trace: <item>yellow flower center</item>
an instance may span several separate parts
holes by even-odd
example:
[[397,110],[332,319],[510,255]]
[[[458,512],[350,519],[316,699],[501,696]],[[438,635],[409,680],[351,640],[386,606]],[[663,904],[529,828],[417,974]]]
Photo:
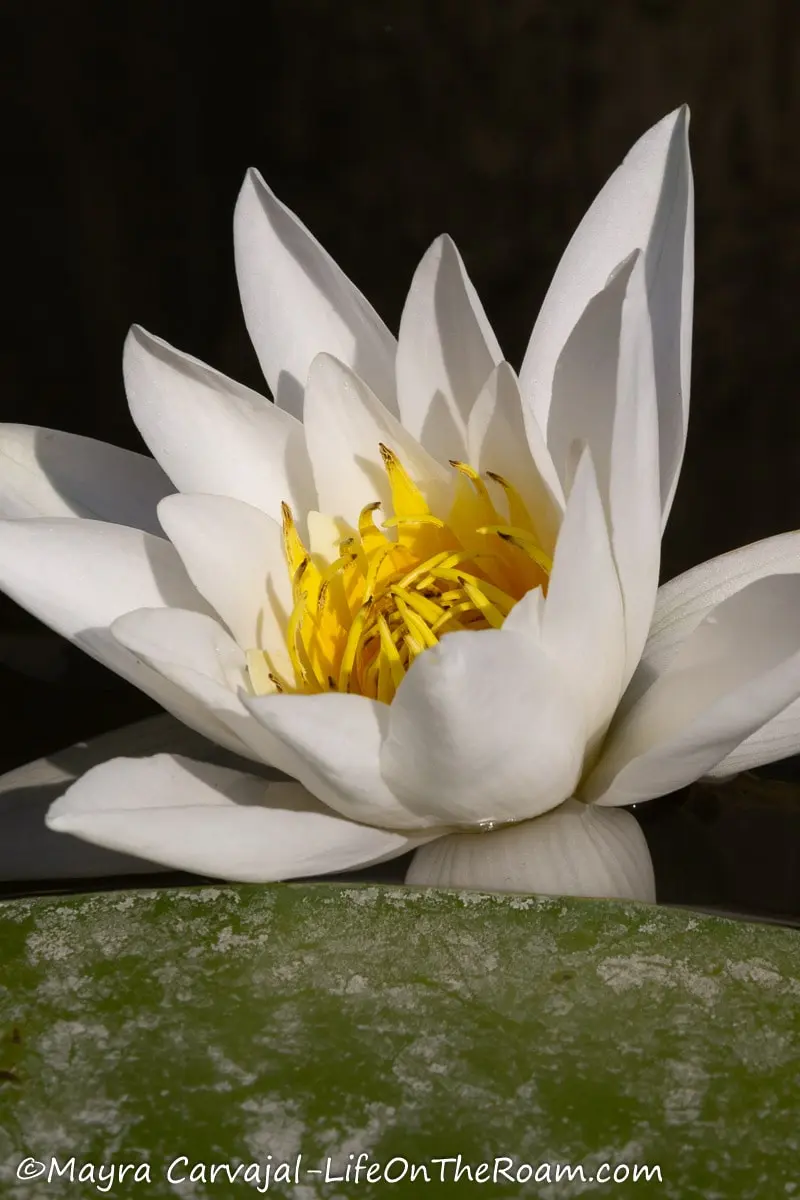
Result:
[[515,603],[528,591],[540,585],[546,590],[552,562],[541,546],[534,523],[516,489],[493,471],[484,473],[504,497],[507,516],[498,513],[486,483],[476,471],[462,462],[450,462],[458,474],[455,497],[446,521],[432,514],[424,497],[390,448],[379,446],[391,492],[393,512],[378,528],[373,515],[381,506],[379,501],[365,506],[356,528],[340,539],[336,560],[323,563],[304,546],[288,504],[282,505],[284,546],[293,589],[293,606],[285,635],[294,678],[288,678],[276,671],[267,651],[251,650],[246,656],[254,693],[318,693],[331,690],[358,693],[389,704],[413,660],[448,632],[499,628]]

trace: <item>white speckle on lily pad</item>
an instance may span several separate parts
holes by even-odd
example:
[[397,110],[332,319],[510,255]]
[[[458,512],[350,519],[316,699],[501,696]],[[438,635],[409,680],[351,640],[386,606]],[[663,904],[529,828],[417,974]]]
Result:
[[[400,1153],[414,1162],[460,1152],[475,1163],[503,1154],[533,1163],[660,1162],[662,1199],[764,1200],[764,1177],[772,1195],[789,1194],[799,1061],[796,997],[800,988],[800,937],[793,931],[632,904],[389,887],[322,884],[199,888],[46,899],[0,905],[0,1179],[10,1200],[22,1200],[12,1171],[23,1154],[80,1153],[86,1161],[129,1160],[137,1149],[156,1164],[186,1153],[195,1161],[290,1160],[300,1152],[308,1166],[366,1151],[379,1161]],[[214,1200],[220,1185],[165,1185],[156,1172],[147,1198]],[[345,1190],[309,1176],[285,1193],[292,1200],[331,1200]],[[604,1191],[587,1182],[561,1180],[546,1187],[555,1200]],[[646,1187],[615,1184],[614,1200],[643,1200]],[[387,1193],[362,1184],[347,1193],[364,1200]],[[501,1197],[531,1194],[508,1184]]]

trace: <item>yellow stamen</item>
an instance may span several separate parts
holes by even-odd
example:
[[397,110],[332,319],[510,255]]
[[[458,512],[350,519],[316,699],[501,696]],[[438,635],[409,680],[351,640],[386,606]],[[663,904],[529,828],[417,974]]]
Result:
[[478,496],[490,509],[494,510],[488,491],[483,481],[478,473],[470,466],[462,462],[455,460],[450,460],[450,465],[455,469],[471,483]]
[[368,559],[377,551],[387,547],[391,550],[392,544],[378,528],[372,518],[372,513],[382,507],[378,501],[364,507],[361,512],[358,523],[358,529],[362,547]]
[[281,504],[282,518],[282,528],[285,552],[290,575],[294,577],[303,561],[308,557],[308,553],[298,534],[291,508],[285,502]]
[[383,616],[378,615],[377,624],[380,637],[382,656],[388,666],[388,674],[395,689],[400,686],[404,676],[404,668],[388,626]]
[[536,540],[535,536],[523,529],[498,525],[482,527],[477,532],[487,534],[497,534],[500,538],[524,551],[528,555],[549,575],[552,570],[552,558],[543,551]]
[[395,516],[402,518],[430,515],[429,508],[421,491],[412,481],[392,450],[381,443],[379,449],[388,477],[392,495],[392,500]]
[[271,670],[266,654],[262,650],[251,649],[246,652],[246,663],[253,690],[256,695],[263,695],[275,692],[281,692],[283,689],[279,680]]
[[500,628],[507,614],[500,611],[478,587],[464,579],[463,588],[469,598],[493,628]]
[[399,598],[409,607],[418,613],[426,623],[430,624],[439,618],[441,611],[441,607],[420,593],[408,590],[398,586],[393,586],[390,590],[391,594]]
[[[355,534],[341,519],[309,514],[309,527],[313,555],[304,544],[288,504],[282,506],[284,548],[294,597],[285,634],[293,678],[284,679],[272,669],[268,655],[260,650],[247,651],[250,682],[256,694],[288,692],[314,693],[332,690],[359,693],[390,704],[415,658],[451,632],[500,628],[512,607],[533,585],[545,588],[553,562],[538,543],[534,521],[516,489],[503,477],[487,470],[486,477],[504,491],[509,523],[497,511],[483,477],[467,463],[451,461],[459,477],[452,509],[446,517],[431,512],[424,493],[387,445],[378,447],[387,476],[393,509],[378,526],[373,514],[382,507],[377,500],[361,509]],[[347,535],[336,541],[337,530]]]
[[356,654],[363,630],[373,602],[371,596],[358,611],[349,631],[339,672],[338,691],[346,692],[350,690],[351,677],[355,666]]
[[532,527],[532,519],[519,493],[503,476],[491,471],[486,471],[487,477],[499,485],[505,492],[509,510],[510,524],[515,526],[528,528]]

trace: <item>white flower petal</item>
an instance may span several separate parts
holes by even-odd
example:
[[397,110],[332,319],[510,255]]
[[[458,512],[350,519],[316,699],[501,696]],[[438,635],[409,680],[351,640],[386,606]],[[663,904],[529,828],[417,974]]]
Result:
[[99,519],[159,534],[160,529],[156,514],[157,502],[174,490],[171,483],[154,459],[86,437],[27,425],[0,424],[0,514],[3,518],[58,517],[74,516]]
[[112,624],[111,634],[117,645],[127,651],[168,686],[178,689],[225,731],[229,740],[215,739],[225,746],[234,741],[237,754],[274,767],[294,776],[295,760],[252,718],[242,704],[239,693],[248,687],[245,654],[214,617],[176,608],[162,609],[142,608],[126,614]]
[[669,512],[683,455],[688,417],[694,270],[693,184],[688,146],[688,110],[684,107],[664,118],[637,142],[598,195],[574,235],[558,267],[538,317],[520,373],[521,388],[542,429],[548,431],[551,408],[558,401],[552,390],[557,360],[589,300],[607,286],[610,274],[634,249],[644,251],[648,300],[654,332],[659,421],[661,495],[664,523]]
[[285,643],[286,624],[293,607],[292,587],[284,552],[282,528],[259,509],[228,497],[193,495],[174,495],[165,500],[158,512],[165,531],[176,548],[193,583],[228,627],[239,646],[245,649],[261,648],[269,651],[278,670],[291,672],[291,663]]
[[112,625],[111,632],[118,642],[146,661],[156,664],[170,662],[202,672],[225,686],[235,695],[245,683],[245,654],[227,631],[210,615],[174,608],[142,608],[123,615]]
[[527,592],[513,607],[503,623],[502,629],[506,632],[514,632],[528,637],[541,647],[543,617],[546,602],[542,587],[537,587]]
[[362,507],[377,500],[387,515],[392,512],[390,486],[379,448],[383,442],[398,455],[403,465],[434,508],[443,509],[452,486],[451,474],[425,451],[416,440],[384,406],[367,385],[344,364],[326,354],[320,354],[312,362],[305,397],[303,420],[307,450],[311,462],[320,511],[348,520],[355,527]]
[[649,636],[643,652],[640,667],[630,686],[639,693],[667,668],[687,638],[717,605],[750,583],[767,576],[800,572],[800,531],[793,531],[765,539],[720,555],[690,569],[661,586],[658,590]]
[[239,753],[242,745],[196,702],[125,652],[110,634],[110,626],[120,615],[137,606],[160,607],[174,604],[202,612],[206,606],[188,578],[177,553],[167,540],[122,526],[74,518],[0,521],[0,589],[44,623],[133,684],[193,728]]
[[76,518],[0,521],[0,589],[55,631],[71,640],[85,630],[106,629],[116,617],[136,607],[174,605],[205,612],[206,606],[188,578],[177,552],[166,539],[126,527]]
[[316,505],[301,423],[261,396],[134,325],[126,340],[123,357],[125,385],[132,417],[148,447],[180,492],[223,494],[244,501],[280,520],[280,502],[287,501],[302,513]]
[[446,234],[435,241],[422,260],[414,276],[401,318],[397,354],[398,404],[403,425],[442,463],[467,457],[466,430],[469,413],[495,365],[504,358],[455,245]]
[[331,693],[326,695],[243,697],[244,704],[257,721],[296,756],[297,762],[292,772],[311,792],[338,812],[354,820],[396,829],[419,829],[437,826],[441,822],[426,812],[408,809],[394,795],[381,775],[380,766],[381,745],[388,723],[389,707],[363,696]]
[[52,805],[47,817],[48,827],[114,850],[135,854],[170,867],[243,882],[267,882],[361,867],[395,857],[416,845],[414,838],[345,821],[323,807],[296,782],[279,782],[175,755],[162,754],[144,760],[117,758],[91,770]]
[[554,404],[550,414],[548,444],[568,490],[568,477],[573,471],[576,445],[586,442],[590,447],[609,521],[613,549],[623,596],[626,630],[626,664],[624,684],[631,678],[647,636],[658,584],[661,524],[658,476],[658,430],[652,344],[642,255],[635,254],[621,266],[605,289],[590,302],[570,336],[558,363],[553,386]]
[[162,714],[111,732],[14,769],[0,777],[0,881],[74,879],[162,871],[162,866],[137,858],[131,858],[90,845],[75,838],[52,832],[44,823],[45,814],[53,801],[63,794],[67,787],[93,767],[120,755],[136,758],[163,752],[178,753],[205,759],[224,752],[168,714]]
[[626,663],[622,686],[627,684],[637,666],[649,631],[658,587],[661,547],[661,507],[659,487],[659,434],[653,339],[645,285],[644,262],[640,257],[633,264],[621,312],[616,397],[609,470],[609,510],[612,546],[617,567],[624,607],[626,640]]
[[[651,630],[640,664],[623,701],[626,710],[669,665],[685,640],[713,607],[751,582],[769,575],[800,572],[800,530],[762,540],[718,556],[689,570],[659,588]],[[760,766],[800,752],[800,703],[796,702],[752,734],[707,774],[713,777],[723,777]]]
[[780,713],[767,722],[742,742],[715,767],[706,772],[706,776],[712,778],[726,778],[777,761],[800,754],[800,700],[796,700]]
[[322,569],[334,562],[340,555],[340,544],[344,537],[356,536],[356,529],[345,522],[328,514],[312,510],[306,514],[308,540],[306,544],[312,559]]
[[603,809],[570,800],[538,818],[486,834],[452,834],[417,849],[407,874],[405,883],[478,890],[632,899],[655,901],[655,884],[648,845],[634,816],[620,809]]
[[563,489],[542,433],[531,413],[524,413],[517,380],[510,365],[502,361],[491,374],[469,415],[467,428],[468,462],[480,472],[491,471],[506,478],[519,493],[533,521],[543,549],[551,553],[565,505]]
[[580,698],[585,713],[588,753],[592,750],[606,729],[621,695],[625,662],[625,625],[619,582],[611,550],[608,530],[590,452],[587,448],[580,460],[556,546],[553,567],[543,612],[541,641],[543,650],[558,663],[575,696]]
[[303,391],[312,359],[317,353],[328,352],[349,365],[392,411],[396,412],[394,374],[395,340],[363,295],[355,287],[300,221],[275,197],[256,170],[249,171],[238,198],[234,220],[236,270],[246,324],[268,384],[277,404],[299,418],[302,413]]
[[671,664],[611,732],[600,761],[582,791],[586,798],[605,804],[627,804],[667,794],[696,780],[721,762],[740,743],[800,696],[800,575],[778,575],[757,580],[720,603],[688,637]]
[[559,666],[545,655],[530,636],[502,629],[451,633],[415,660],[389,708],[389,728],[382,747],[381,772],[391,790],[409,809],[445,824],[472,825],[488,821],[516,820],[540,814],[571,795],[581,769],[585,732],[582,708],[561,676]]

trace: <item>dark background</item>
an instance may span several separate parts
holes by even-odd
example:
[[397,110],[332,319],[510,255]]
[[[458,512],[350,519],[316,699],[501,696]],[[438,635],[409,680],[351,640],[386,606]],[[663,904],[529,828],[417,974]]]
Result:
[[[13,204],[4,251],[3,418],[78,432],[141,449],[125,405],[120,366],[122,339],[133,320],[258,390],[264,387],[240,317],[233,266],[230,218],[245,168],[256,164],[395,328],[412,271],[429,242],[444,229],[455,237],[510,360],[518,365],[543,294],[566,242],[593,196],[636,138],[665,113],[688,100],[697,195],[697,286],[692,408],[688,453],[664,548],[664,578],[731,547],[800,525],[797,306],[800,299],[800,3],[786,0],[301,0],[208,8],[196,3],[31,3],[3,7],[6,194]],[[3,600],[0,615],[1,770],[153,710],[153,705]]]

